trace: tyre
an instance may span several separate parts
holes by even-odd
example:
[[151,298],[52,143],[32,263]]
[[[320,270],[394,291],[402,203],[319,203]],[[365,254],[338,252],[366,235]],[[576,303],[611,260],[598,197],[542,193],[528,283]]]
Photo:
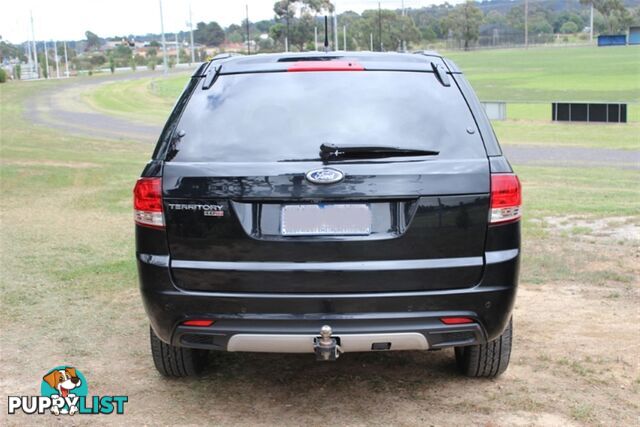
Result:
[[159,339],[151,327],[150,330],[150,337],[152,357],[156,368],[162,375],[169,377],[184,377],[197,375],[203,371],[206,366],[209,352],[205,350],[187,348],[174,346],[166,343]]
[[512,343],[512,320],[510,319],[508,324],[502,335],[492,341],[483,344],[464,347],[455,347],[456,363],[463,374],[469,377],[480,377],[493,378],[499,376],[507,369],[509,362]]

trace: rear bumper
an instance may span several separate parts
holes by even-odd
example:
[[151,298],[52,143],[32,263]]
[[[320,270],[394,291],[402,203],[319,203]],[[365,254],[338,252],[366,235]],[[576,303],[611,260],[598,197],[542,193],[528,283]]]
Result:
[[[433,349],[482,343],[498,337],[507,325],[515,300],[519,263],[519,250],[510,250],[515,256],[504,257],[491,263],[487,263],[480,283],[470,288],[433,291],[317,294],[293,293],[289,294],[186,291],[175,286],[172,280],[167,258],[138,254],[138,268],[142,297],[153,329],[163,341],[180,346],[218,350],[267,351],[271,344],[252,347],[246,344],[252,335],[282,337],[283,342],[299,342],[302,335],[308,339],[317,336],[321,327],[326,324],[330,325],[336,337],[377,334],[386,335],[389,342],[403,342],[398,334],[419,334],[425,337],[428,349]],[[438,319],[449,316],[473,317],[475,324],[445,325]],[[215,323],[209,327],[187,327],[180,324],[189,318],[214,319]],[[286,345],[282,345],[282,352],[287,352]]]

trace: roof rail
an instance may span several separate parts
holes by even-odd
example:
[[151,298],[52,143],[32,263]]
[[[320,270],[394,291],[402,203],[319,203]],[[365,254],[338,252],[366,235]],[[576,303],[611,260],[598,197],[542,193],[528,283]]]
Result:
[[436,51],[422,50],[418,50],[420,51],[414,51],[413,54],[420,54],[426,56],[430,56],[441,57],[443,56]]
[[230,58],[236,56],[246,56],[243,54],[231,52],[226,52],[228,53],[220,53],[214,56],[211,60],[212,61]]

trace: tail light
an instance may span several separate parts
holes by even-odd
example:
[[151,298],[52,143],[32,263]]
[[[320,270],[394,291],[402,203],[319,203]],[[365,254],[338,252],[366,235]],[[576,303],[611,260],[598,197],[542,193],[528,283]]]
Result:
[[143,226],[154,228],[164,228],[164,223],[161,186],[161,178],[140,178],[137,182],[134,188],[134,219],[136,224]]
[[214,322],[213,320],[205,319],[193,319],[182,322],[183,327],[184,326],[205,327],[211,326]]
[[521,186],[518,177],[514,174],[493,174],[491,177],[491,204],[490,223],[493,224],[505,223],[517,220],[521,217],[521,205],[522,201],[521,194]]
[[475,322],[472,318],[466,317],[442,317],[440,319],[442,323],[447,325],[468,324],[475,323]]

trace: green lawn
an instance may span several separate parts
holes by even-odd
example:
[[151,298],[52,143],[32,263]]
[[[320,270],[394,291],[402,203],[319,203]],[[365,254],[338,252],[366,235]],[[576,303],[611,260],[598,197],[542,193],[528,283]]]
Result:
[[134,120],[152,123],[162,123],[168,115],[173,104],[181,92],[189,77],[189,73],[181,73],[170,77],[159,77],[104,83],[94,90],[86,94],[84,98],[92,107],[109,114],[127,117]]
[[481,99],[516,102],[521,101],[615,101],[640,102],[640,45],[608,48],[586,47],[542,48],[489,50],[465,52],[443,52],[456,62],[468,78]]

